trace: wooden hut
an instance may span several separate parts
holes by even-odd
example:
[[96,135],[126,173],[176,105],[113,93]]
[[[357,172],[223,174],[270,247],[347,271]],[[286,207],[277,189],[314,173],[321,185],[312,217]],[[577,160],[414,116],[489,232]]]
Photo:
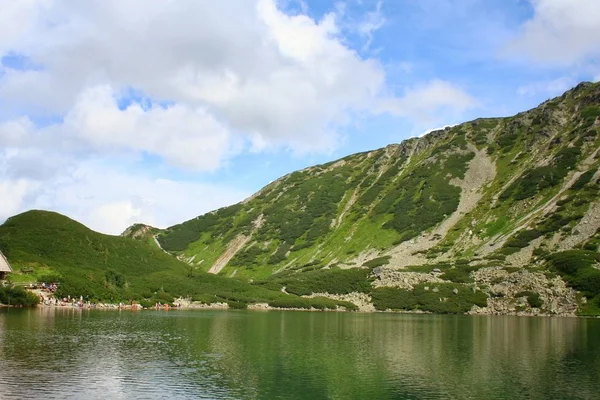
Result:
[[5,280],[8,273],[12,272],[11,266],[10,265],[8,261],[2,252],[0,250],[0,280]]

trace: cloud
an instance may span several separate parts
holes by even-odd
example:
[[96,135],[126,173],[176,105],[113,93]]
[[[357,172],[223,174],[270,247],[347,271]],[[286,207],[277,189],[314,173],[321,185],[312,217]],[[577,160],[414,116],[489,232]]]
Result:
[[461,113],[478,105],[477,101],[461,88],[446,81],[434,79],[427,83],[415,86],[407,89],[401,98],[393,98],[386,101],[382,102],[382,106],[386,111],[399,116],[411,116],[421,128],[435,126],[442,122],[452,120],[458,117]]
[[[292,14],[285,13],[276,0],[191,1],[137,0],[88,0],[83,2],[60,0],[0,0],[0,58],[7,56],[14,61],[0,64],[0,220],[28,208],[46,208],[63,212],[104,232],[118,233],[132,222],[146,221],[163,227],[240,199],[248,195],[224,185],[209,184],[193,173],[215,173],[245,152],[290,151],[297,154],[314,153],[329,154],[344,142],[346,129],[364,117],[388,113],[420,123],[435,123],[445,115],[453,116],[477,104],[464,90],[446,81],[434,80],[407,88],[403,96],[397,97],[379,60],[359,53],[337,9],[316,18],[308,15],[304,6]],[[381,2],[357,22],[352,33],[371,44],[374,32],[385,22]],[[193,176],[200,182],[152,177],[163,170],[177,171],[168,176]]]
[[[97,148],[110,147],[129,150],[139,150],[162,157],[171,164],[198,170],[216,170],[233,150],[233,140],[227,129],[214,119],[206,110],[177,104],[169,107],[147,106],[135,102],[121,111],[115,101],[115,94],[109,86],[99,86],[90,88],[83,92],[57,129],[66,131],[66,135],[84,138]],[[54,132],[59,136],[63,134]]]
[[373,41],[373,34],[382,27],[385,23],[385,17],[382,12],[381,8],[383,3],[382,1],[378,1],[375,10],[367,12],[363,20],[359,24],[357,29],[360,34],[367,38],[367,40],[363,47],[363,51],[367,50],[371,45]]
[[[63,170],[49,178],[39,180],[34,176],[10,176],[0,174],[0,222],[19,212],[30,209],[45,209],[61,212],[101,232],[113,234],[118,234],[131,224],[141,222],[160,227],[167,227],[228,204],[233,204],[247,197],[249,193],[229,187],[225,185],[155,178],[143,173],[126,171],[125,169],[112,167],[106,161],[90,160],[76,165],[68,170]],[[7,162],[7,157],[0,154],[0,165]],[[41,152],[37,156],[44,156]]]
[[523,24],[520,34],[507,48],[509,53],[520,54],[538,63],[564,67],[576,66],[593,60],[597,61],[600,56],[600,4],[597,0],[530,0],[533,7],[533,17]]
[[2,200],[0,203],[0,221],[4,221],[6,218],[15,214],[22,209],[21,207],[27,195],[36,190],[38,185],[33,182],[23,179],[16,179],[18,180],[4,181],[0,180],[0,197]]
[[[158,101],[166,100],[177,105],[162,114],[182,112],[189,118],[204,119],[197,132],[208,122],[214,130],[219,124],[217,144],[208,144],[207,149],[218,160],[227,160],[229,147],[220,142],[224,135],[231,139],[236,135],[250,141],[256,140],[271,147],[288,147],[301,152],[328,152],[337,145],[340,128],[347,124],[356,112],[373,112],[376,98],[386,89],[384,70],[376,60],[363,58],[346,44],[336,23],[336,15],[331,12],[318,21],[304,14],[286,15],[273,0],[213,2],[147,0],[67,2],[56,0],[26,2],[25,6],[8,9],[5,19],[19,18],[23,26],[15,24],[0,29],[9,33],[2,49],[30,58],[40,68],[33,70],[6,68],[0,82],[0,101],[11,105],[14,113],[24,109],[27,114],[71,115],[81,112],[82,105],[100,107],[99,111],[106,112],[111,105],[107,102],[92,104],[88,97],[98,93],[102,87],[115,92],[131,87]],[[134,118],[134,109],[119,114],[114,112],[104,121],[103,133],[120,129],[107,125],[123,122],[122,118]],[[144,128],[156,131],[164,128],[162,118],[147,116]],[[170,151],[167,161],[188,157],[187,148],[179,147]],[[379,21],[375,14],[363,27],[364,35],[371,35]],[[171,138],[189,140],[191,136],[189,129],[170,131]],[[98,135],[97,143],[102,147],[108,135],[92,129],[86,135]],[[215,163],[209,162],[206,167],[213,170]],[[206,141],[207,134],[199,136]],[[141,144],[139,150],[147,151]]]
[[576,85],[576,79],[569,77],[563,77],[547,81],[536,82],[522,86],[517,89],[517,94],[524,96],[535,96],[539,94],[551,96],[561,94]]

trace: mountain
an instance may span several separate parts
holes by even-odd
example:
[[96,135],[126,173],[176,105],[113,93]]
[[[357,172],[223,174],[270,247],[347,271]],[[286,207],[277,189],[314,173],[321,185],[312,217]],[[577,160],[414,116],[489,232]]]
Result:
[[206,273],[180,261],[154,246],[149,246],[146,241],[97,233],[77,222],[57,213],[44,211],[30,211],[10,218],[0,228],[0,249],[12,264],[14,271],[9,277],[16,282],[61,282],[56,293],[60,297],[83,297],[92,301],[109,301],[113,302],[135,300],[146,306],[153,305],[157,302],[172,303],[175,298],[184,297],[206,304],[225,303],[234,308],[244,308],[250,303],[265,303],[273,307],[320,308],[335,308],[339,305],[353,310],[353,304],[323,298],[307,299],[234,279],[225,278]]
[[[599,157],[600,137],[600,84],[584,83],[536,108],[507,118],[482,118],[373,151],[355,154],[332,162],[291,173],[270,184],[244,202],[209,213],[161,231],[153,231],[161,248],[192,266],[222,276],[242,278],[284,290],[305,281],[322,282],[337,273],[344,280],[359,272],[367,277],[323,294],[317,286],[296,291],[303,294],[318,292],[330,297],[349,300],[380,309],[424,309],[443,312],[455,310],[488,313],[592,314],[600,312],[600,277],[598,251],[600,240]],[[478,298],[459,306],[445,306],[464,293],[483,294],[488,302]]]

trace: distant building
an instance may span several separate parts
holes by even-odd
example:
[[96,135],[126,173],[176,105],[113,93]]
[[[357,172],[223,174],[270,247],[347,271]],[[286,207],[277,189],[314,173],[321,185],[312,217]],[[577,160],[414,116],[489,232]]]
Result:
[[5,280],[8,273],[12,272],[11,266],[10,265],[8,261],[2,252],[0,250],[0,280]]

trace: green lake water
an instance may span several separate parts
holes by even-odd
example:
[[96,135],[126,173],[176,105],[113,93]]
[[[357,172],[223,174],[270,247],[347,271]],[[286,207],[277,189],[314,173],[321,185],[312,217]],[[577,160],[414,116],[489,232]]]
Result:
[[414,315],[305,312],[201,311],[110,311],[38,308],[34,309],[0,309],[0,399],[199,399],[569,399],[600,399],[600,319]]

